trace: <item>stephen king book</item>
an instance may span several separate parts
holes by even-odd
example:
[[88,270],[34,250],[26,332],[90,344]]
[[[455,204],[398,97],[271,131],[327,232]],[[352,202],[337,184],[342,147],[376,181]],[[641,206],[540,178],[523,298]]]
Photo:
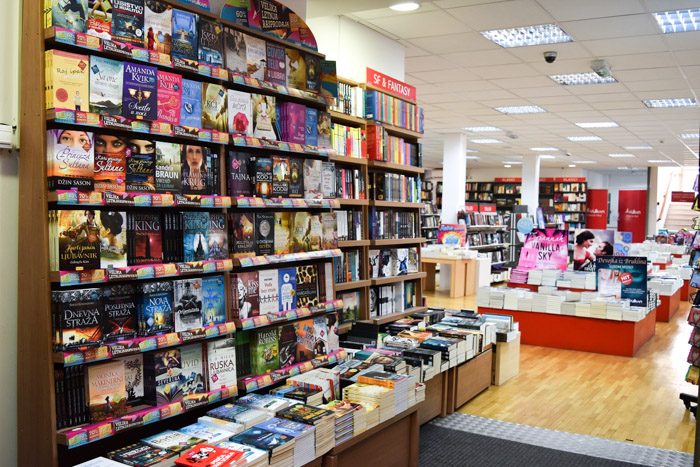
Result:
[[255,189],[256,195],[265,198],[271,197],[273,195],[272,191],[273,179],[273,162],[272,158],[266,157],[256,157],[255,181],[256,191]]
[[198,32],[199,37],[198,58],[200,63],[206,63],[213,66],[223,67],[224,60],[223,29],[221,24],[215,21],[201,17],[198,22],[199,31]]
[[247,75],[246,50],[246,35],[243,33],[232,28],[226,27],[224,30],[224,45],[226,61],[226,69],[233,75]]
[[320,57],[310,54],[305,54],[306,72],[306,89],[313,92],[320,92],[321,82],[320,76],[321,74],[321,61]]
[[100,267],[104,269],[111,268],[119,268],[127,266],[127,237],[126,212],[110,211],[99,211],[98,223],[100,227]]
[[180,117],[180,125],[193,128],[202,128],[202,82],[183,79],[182,86],[181,108]]
[[248,153],[233,151],[229,151],[229,182],[228,186],[229,192],[229,196],[236,198],[241,197],[249,197],[255,194],[254,185],[255,187],[255,158]]
[[304,198],[303,171],[303,159],[293,157],[289,159],[289,191],[288,196],[291,198]]
[[104,115],[122,115],[123,81],[124,75],[122,62],[97,56],[90,56],[90,112],[97,113]]
[[127,405],[127,399],[124,364],[120,361],[115,361],[87,366],[87,393],[91,421],[95,422],[123,415],[126,413]]
[[89,56],[76,54],[55,50],[47,50],[45,54],[45,79],[46,109],[64,109],[89,111],[89,68],[90,60]]
[[279,311],[289,311],[297,308],[296,281],[296,269],[292,267],[290,268],[282,268],[278,270],[279,288]]
[[[155,151],[137,153],[132,150],[126,160],[126,191],[133,192],[154,192],[156,189],[155,179],[156,163],[156,156]],[[135,148],[143,143],[147,143],[154,147],[153,142],[142,140],[129,140],[130,147]]]
[[174,297],[174,319],[175,331],[178,332],[202,327],[202,287],[201,278],[190,278],[186,279],[178,280],[173,281]]
[[293,324],[286,324],[279,327],[279,336],[278,340],[279,354],[279,359],[280,367],[282,368],[296,364],[296,336],[295,329]]
[[181,145],[181,166],[182,192],[186,194],[210,194],[214,188],[213,166],[210,165],[211,159],[211,153],[209,148],[203,146],[188,144]]
[[174,349],[162,350],[151,352],[144,354],[144,401],[149,404],[154,405],[162,405],[174,402],[181,401],[183,397],[182,389],[180,385],[180,378],[182,370],[181,355],[180,349],[176,348]]
[[172,41],[171,54],[173,58],[180,59],[186,61],[197,61],[198,57],[198,40],[197,29],[198,15],[185,11],[174,9],[172,16],[172,31],[173,37]]
[[308,107],[306,109],[305,141],[305,144],[312,146],[318,146],[318,110],[314,108]]
[[134,286],[129,284],[107,286],[109,287],[102,288],[104,305],[103,337],[105,341],[116,341],[135,338],[138,332],[138,324],[137,301],[136,290]]
[[289,193],[289,158],[282,156],[275,156],[273,159],[273,170],[272,193],[272,197],[287,197]]
[[181,363],[180,386],[182,389],[183,396],[194,394],[202,393],[206,391],[205,373],[204,369],[205,363],[203,352],[203,348],[201,343],[180,347]]
[[95,347],[99,345],[103,337],[104,309],[102,299],[102,291],[96,287],[86,289],[77,289],[69,291],[56,291],[52,292],[54,327],[54,342],[57,348],[63,350],[76,349],[82,347]]
[[49,189],[77,189],[83,191],[89,191],[93,189],[94,163],[94,142],[92,133],[76,130],[60,129],[47,130],[47,161]]
[[226,338],[207,342],[207,377],[209,390],[213,390],[219,388],[235,386],[237,383],[236,358],[235,339],[231,338]]
[[59,27],[79,32],[86,32],[86,24],[88,17],[88,0],[75,0],[71,2],[67,2],[58,0],[44,0],[44,11],[46,22],[45,27]]
[[183,212],[182,217],[184,228],[184,262],[205,261],[208,257],[208,236],[210,220],[208,212]]
[[314,353],[315,337],[313,320],[309,319],[308,320],[298,321],[294,324],[296,332],[297,343],[296,348],[296,353],[297,363],[307,361],[312,359],[315,357]]
[[231,226],[231,232],[233,256],[241,258],[251,256],[255,256],[255,233],[254,214],[251,212],[234,212],[230,214]]
[[228,236],[226,216],[225,213],[213,212],[209,214],[210,224],[208,235],[208,241],[209,245],[208,250],[208,259],[220,260],[229,258]]
[[286,48],[285,51],[286,56],[287,86],[301,90],[306,90],[307,74],[307,69],[303,52],[292,48]]
[[164,192],[179,193],[181,189],[181,146],[176,143],[157,141],[155,149],[156,153],[155,162],[155,187],[157,192]]
[[143,47],[144,43],[144,0],[111,0],[112,8],[112,39],[116,41],[126,43],[138,47]]
[[258,331],[254,334],[251,342],[252,366],[253,374],[260,375],[279,368],[279,360],[278,337],[276,328],[272,328]]
[[253,271],[251,272],[235,273],[232,277],[231,283],[233,302],[233,319],[243,319],[259,315],[259,287],[258,272]]
[[266,53],[267,57],[266,61],[265,80],[276,85],[286,86],[286,64],[284,47],[282,47],[272,43],[266,43]]
[[140,289],[138,309],[139,335],[146,336],[158,335],[164,333],[173,332],[174,328],[173,323],[173,285],[171,281],[164,281],[141,284]]
[[274,254],[274,238],[275,217],[273,213],[265,212],[260,212],[255,214],[255,253],[257,256],[261,256]]
[[251,94],[245,92],[229,89],[228,92],[228,129],[230,133],[244,135],[252,135],[253,131],[252,118],[252,107]]
[[172,7],[157,0],[145,0],[144,29],[145,33],[143,46],[149,50],[161,53],[166,55],[170,55],[172,43]]
[[291,248],[291,252],[296,253],[310,251],[311,216],[312,215],[308,212],[299,211],[292,214],[293,218],[292,229]]
[[256,94],[252,94],[253,116],[253,136],[260,138],[264,138],[272,140],[277,140],[277,134],[275,133],[276,117],[276,101],[274,96],[267,96]]
[[122,362],[124,366],[125,376],[125,382],[127,397],[127,402],[130,406],[134,406],[141,401],[144,395],[143,354],[137,354],[131,356],[115,359]]
[[322,161],[310,159],[304,159],[304,173],[303,177],[304,189],[304,199],[323,199],[323,194],[321,189],[322,179]]
[[316,265],[305,265],[296,267],[296,292],[297,308],[315,306],[319,304],[318,291],[318,270]]
[[277,313],[279,310],[279,294],[278,273],[276,269],[267,269],[258,271],[259,289],[260,315],[273,314]]
[[58,214],[58,239],[59,267],[61,271],[71,271],[80,268],[91,270],[100,268],[100,226],[96,223],[95,210],[60,210]]
[[178,74],[166,72],[159,70],[157,76],[158,81],[157,102],[157,120],[175,125],[179,124],[180,120],[181,103],[182,95],[182,76]]
[[246,35],[245,38],[247,75],[254,79],[263,80],[265,79],[266,56],[266,42],[262,39],[257,38],[252,36]]
[[125,137],[102,134],[94,134],[94,141],[95,145],[94,152],[94,190],[100,192],[108,191],[117,193],[124,192],[126,188],[126,164],[127,158],[130,153]]
[[208,276],[202,278],[202,282],[203,318],[202,322],[203,326],[210,326],[227,322],[225,303],[225,286],[223,276]]
[[123,110],[122,115],[128,118],[152,121],[157,120],[157,94],[158,90],[157,75],[158,71],[156,67],[128,62],[124,62],[123,97]]
[[221,85],[209,83],[203,83],[202,108],[202,128],[216,130],[222,132],[227,132],[227,90]]
[[156,213],[138,212],[129,212],[127,216],[129,253],[127,257],[129,265],[135,265],[161,263],[163,262],[161,216]]

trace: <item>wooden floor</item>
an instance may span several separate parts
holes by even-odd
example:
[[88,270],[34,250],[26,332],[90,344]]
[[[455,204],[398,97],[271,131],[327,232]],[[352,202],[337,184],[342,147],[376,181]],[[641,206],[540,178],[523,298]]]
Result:
[[[493,386],[460,409],[460,412],[517,423],[570,432],[590,435],[678,451],[693,452],[695,427],[695,419],[684,407],[678,396],[680,392],[697,393],[697,387],[684,382],[684,376],[688,366],[685,362],[689,348],[688,339],[691,327],[686,323],[689,305],[686,301],[669,323],[657,323],[655,336],[631,358],[523,345],[521,349],[521,368],[518,376],[500,387]],[[475,309],[475,296],[451,299],[444,293],[426,293],[428,306]]]

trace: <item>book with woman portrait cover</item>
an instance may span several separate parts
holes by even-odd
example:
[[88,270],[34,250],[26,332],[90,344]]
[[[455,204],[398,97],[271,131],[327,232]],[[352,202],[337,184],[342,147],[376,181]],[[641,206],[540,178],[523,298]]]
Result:
[[74,189],[89,191],[93,189],[94,161],[94,142],[92,133],[78,130],[58,129],[47,130],[47,151],[48,181],[49,189]]
[[259,315],[259,287],[258,272],[252,271],[250,272],[240,272],[233,275],[231,282],[231,289],[233,300],[233,319],[243,319]]
[[215,184],[218,180],[216,166],[218,163],[218,155],[212,153],[208,147],[195,145],[186,144],[181,146],[181,166],[182,188],[183,194],[212,194],[216,193]]

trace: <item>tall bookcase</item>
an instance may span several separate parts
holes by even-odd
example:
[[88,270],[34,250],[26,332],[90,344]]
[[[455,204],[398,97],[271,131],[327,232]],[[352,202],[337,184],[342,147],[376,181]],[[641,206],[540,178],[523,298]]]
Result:
[[543,209],[547,223],[556,225],[557,227],[574,230],[585,227],[586,223],[587,201],[587,183],[585,178],[572,177],[568,178],[549,178],[540,180],[540,205]]

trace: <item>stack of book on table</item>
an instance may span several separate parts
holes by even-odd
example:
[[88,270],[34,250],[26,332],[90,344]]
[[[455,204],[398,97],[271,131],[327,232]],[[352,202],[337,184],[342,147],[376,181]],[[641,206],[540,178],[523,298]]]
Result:
[[394,391],[386,387],[369,384],[355,383],[343,389],[343,398],[357,403],[367,402],[378,405],[379,419],[379,423],[386,421],[393,417],[395,413]]
[[295,441],[294,437],[284,434],[274,432],[255,426],[231,438],[230,440],[237,443],[249,445],[267,452],[269,465],[277,467],[294,467],[294,449]]
[[264,411],[250,408],[234,404],[226,404],[206,412],[208,417],[214,418],[237,423],[242,425],[246,429],[253,427],[255,425],[264,421],[270,417],[269,413]]
[[354,423],[354,414],[357,407],[348,401],[338,401],[336,400],[322,406],[322,407],[335,413],[335,443],[337,445],[353,437],[355,432]]
[[270,394],[289,399],[313,406],[317,406],[323,403],[323,392],[319,389],[314,389],[306,387],[291,385],[285,385],[270,391]]
[[335,446],[335,416],[333,412],[304,404],[296,404],[282,411],[278,415],[279,417],[311,425],[315,427],[315,449],[317,457],[323,455]]
[[237,404],[252,409],[261,410],[267,412],[272,416],[274,416],[280,411],[290,406],[290,400],[284,398],[267,395],[263,395],[252,393],[253,394],[248,394],[238,399]]
[[393,390],[394,400],[394,413],[392,416],[408,409],[409,403],[409,391],[415,392],[415,385],[416,381],[411,377],[406,375],[400,375],[381,371],[383,372],[374,372],[368,373],[358,378],[358,383],[367,384],[388,388]]
[[275,433],[287,435],[294,438],[294,443],[293,458],[295,467],[300,467],[312,461],[315,457],[315,428],[310,425],[282,418],[274,417],[256,426],[256,428],[264,429]]

